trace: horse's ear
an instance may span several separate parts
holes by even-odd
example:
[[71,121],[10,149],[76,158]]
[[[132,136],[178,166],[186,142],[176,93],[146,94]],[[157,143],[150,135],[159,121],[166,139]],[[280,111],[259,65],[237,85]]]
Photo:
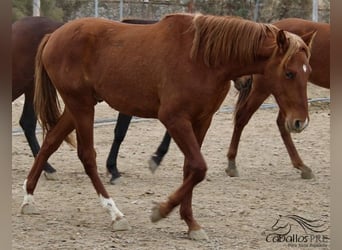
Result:
[[289,46],[289,41],[288,41],[286,36],[284,30],[279,30],[277,34],[277,44],[282,53],[286,52]]
[[307,44],[310,49],[311,49],[313,41],[317,33],[317,31],[315,30],[312,31],[307,33],[301,36],[301,37],[306,44]]

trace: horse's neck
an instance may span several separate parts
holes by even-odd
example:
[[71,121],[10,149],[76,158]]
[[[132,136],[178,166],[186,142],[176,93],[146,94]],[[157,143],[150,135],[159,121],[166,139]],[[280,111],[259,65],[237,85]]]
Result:
[[233,63],[229,66],[224,66],[223,71],[225,71],[225,73],[226,77],[230,80],[235,79],[242,76],[256,74],[262,74],[264,73],[264,69],[267,63],[267,58],[261,58],[261,59],[253,63],[249,64],[245,64],[241,65],[242,64]]
[[230,74],[236,78],[241,76],[255,74],[264,74],[264,71],[266,66],[270,59],[273,55],[274,51],[274,38],[272,39],[266,39],[264,46],[256,53],[256,58],[253,63],[245,64],[233,63],[228,67],[225,69],[229,71],[228,74]]

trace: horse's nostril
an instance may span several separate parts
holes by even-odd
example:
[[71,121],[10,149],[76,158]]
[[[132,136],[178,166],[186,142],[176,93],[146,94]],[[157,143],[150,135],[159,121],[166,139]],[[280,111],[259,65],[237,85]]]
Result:
[[301,128],[301,124],[300,120],[296,120],[295,123],[295,129],[299,130]]

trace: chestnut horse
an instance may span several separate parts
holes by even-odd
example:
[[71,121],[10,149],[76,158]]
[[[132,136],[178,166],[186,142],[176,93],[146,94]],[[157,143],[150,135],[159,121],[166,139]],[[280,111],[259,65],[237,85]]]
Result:
[[[152,25],[138,25],[126,24],[103,19],[89,18],[78,19],[67,23],[43,39],[38,49],[36,63],[35,107],[44,131],[45,137],[42,146],[24,183],[25,196],[20,212],[25,214],[36,213],[33,195],[44,164],[52,153],[56,151],[64,140],[73,143],[69,135],[75,128],[77,141],[77,154],[99,197],[101,203],[110,213],[114,230],[125,230],[129,228],[127,220],[107,192],[97,173],[96,156],[93,137],[94,107],[98,101],[104,100],[113,108],[125,114],[149,118],[158,118],[165,126],[185,157],[183,169],[184,175],[182,184],[166,201],[155,205],[151,217],[152,222],[156,222],[168,216],[171,211],[180,204],[180,216],[187,223],[191,239],[207,239],[207,235],[193,217],[192,208],[192,195],[194,187],[205,178],[207,167],[204,158],[200,151],[202,143],[213,116],[226,96],[230,86],[230,80],[244,75],[260,73],[275,80],[273,87],[284,94],[284,99],[279,98],[279,104],[286,112],[285,127],[291,131],[301,131],[308,125],[308,109],[306,91],[308,77],[311,71],[309,62],[312,33],[303,36],[303,40],[297,35],[281,30],[270,24],[261,24],[239,18],[211,16],[207,15],[171,14]],[[57,90],[63,100],[65,107],[61,115],[58,105]]]
[[[21,117],[19,123],[23,130],[34,157],[38,154],[40,147],[35,133],[37,120],[35,114],[33,105],[34,87],[34,60],[39,43],[45,34],[52,32],[63,24],[44,17],[25,17],[12,24],[12,102],[24,93],[25,97],[25,101]],[[44,174],[47,179],[56,179],[55,170],[47,161],[44,165]]]
[[[37,49],[41,40],[46,34],[51,33],[64,24],[45,17],[33,16],[31,17],[25,17],[12,24],[12,102],[23,94],[25,95],[25,100],[23,110],[19,123],[23,130],[34,157],[36,156],[40,148],[36,135],[36,127],[37,121],[33,106],[34,86],[34,61]],[[50,180],[54,180],[57,179],[56,171],[47,161],[43,168],[45,177]],[[136,24],[149,24],[157,22],[153,20],[126,19],[121,22]],[[127,122],[122,120],[125,115],[119,115],[118,122],[120,124]],[[116,143],[121,136],[116,136],[116,140],[113,144],[111,152],[116,149],[115,148]],[[111,154],[108,159],[114,159]],[[115,129],[121,132],[123,129]],[[113,161],[108,160],[109,164]]]
[[[252,75],[253,84],[251,84],[251,77],[247,76],[237,80],[236,83],[240,92],[235,112],[235,121],[233,134],[227,155],[228,161],[228,166],[225,171],[230,177],[238,176],[238,173],[235,160],[237,154],[240,137],[244,128],[254,113],[269,95],[273,94],[277,101],[278,96],[271,92],[271,88],[274,84],[272,79],[268,79],[261,75]],[[325,23],[319,23],[296,18],[289,18],[274,23],[278,28],[283,29],[296,34],[300,36],[315,29],[317,32],[315,39],[312,45],[312,52],[310,60],[310,64],[312,68],[312,73],[309,77],[309,81],[316,85],[326,88],[330,88],[330,25]],[[277,119],[277,124],[282,138],[291,159],[293,166],[301,171],[301,177],[305,179],[313,178],[312,170],[304,164],[297,151],[290,134],[284,125],[285,117],[284,111],[280,108]]]

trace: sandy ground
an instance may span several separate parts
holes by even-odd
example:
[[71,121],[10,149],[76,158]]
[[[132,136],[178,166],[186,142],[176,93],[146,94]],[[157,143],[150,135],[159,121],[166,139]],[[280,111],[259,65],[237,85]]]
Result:
[[[209,237],[209,241],[194,241],[187,239],[187,226],[180,218],[177,208],[168,218],[154,224],[149,219],[153,201],[163,201],[181,184],[183,157],[174,142],[156,174],[151,174],[147,167],[147,161],[158,145],[164,133],[164,129],[159,121],[148,119],[132,123],[119,155],[118,167],[123,174],[122,182],[118,185],[109,185],[104,164],[113,138],[113,124],[109,123],[95,127],[95,143],[99,174],[120,210],[126,215],[132,229],[126,232],[113,232],[110,223],[110,217],[100,205],[98,198],[76,155],[76,151],[64,143],[49,161],[58,171],[59,181],[48,181],[42,175],[35,192],[35,199],[41,214],[33,216],[21,215],[20,208],[23,198],[22,184],[33,162],[30,150],[22,133],[16,133],[12,138],[12,249],[188,249],[329,249],[329,240],[325,238],[329,233],[329,229],[321,233],[309,233],[312,238],[308,244],[297,239],[290,242],[268,242],[266,238],[270,229],[281,215],[298,215],[311,220],[322,219],[324,226],[329,227],[330,213],[330,109],[328,104],[316,104],[310,106],[310,126],[300,134],[292,135],[303,161],[312,168],[316,178],[311,180],[302,180],[298,172],[293,168],[276,126],[277,109],[258,110],[246,127],[242,136],[237,159],[240,174],[239,178],[229,178],[224,171],[227,165],[226,154],[232,132],[232,114],[222,110],[215,114],[212,124],[207,134],[202,150],[209,168],[206,179],[195,188],[193,200],[193,208],[195,217],[205,230]],[[96,119],[109,119],[116,118],[117,112],[109,108],[104,102],[96,107]],[[12,117],[13,131],[19,131],[18,123],[23,103],[22,96],[12,104]],[[329,91],[321,88],[310,85],[308,92],[309,98],[330,97]],[[232,88],[222,107],[232,107],[236,97]],[[299,237],[305,234],[302,228],[292,223],[291,235]],[[273,97],[266,101],[273,102]]]

